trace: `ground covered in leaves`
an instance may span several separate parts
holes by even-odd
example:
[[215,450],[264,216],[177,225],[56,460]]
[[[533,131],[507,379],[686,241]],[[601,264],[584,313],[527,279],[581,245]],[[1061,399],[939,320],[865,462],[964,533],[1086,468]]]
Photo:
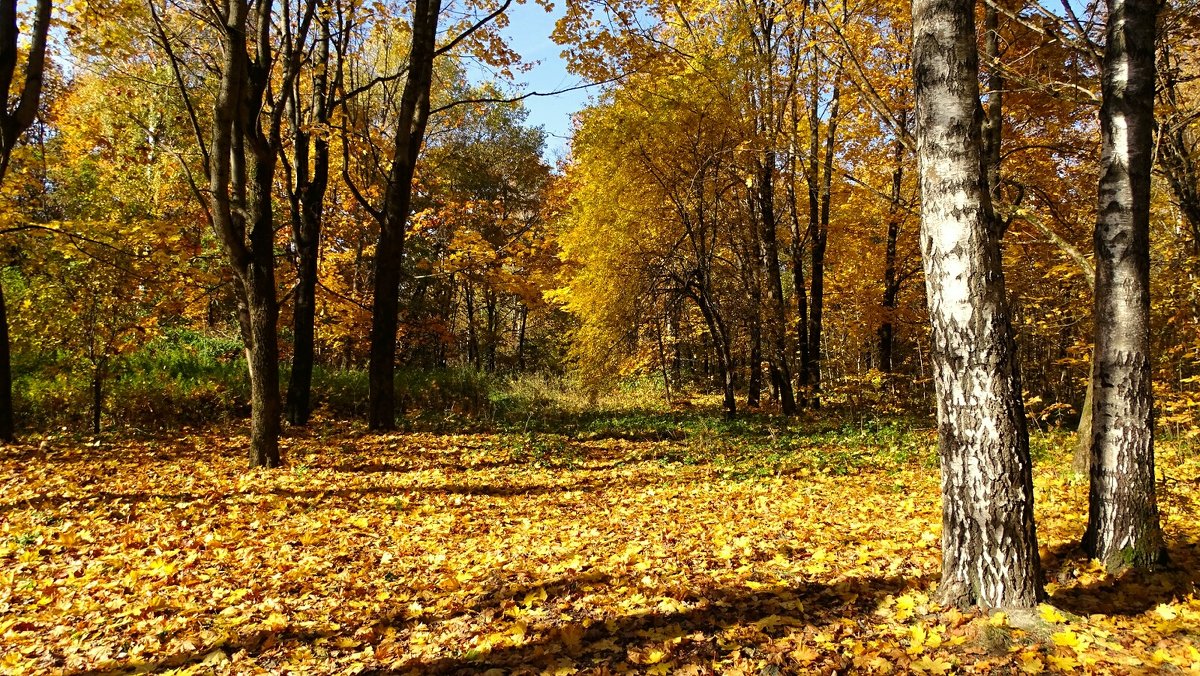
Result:
[[1086,486],[1066,470],[1069,436],[1036,436],[1038,521],[1050,597],[1035,623],[939,608],[931,599],[938,569],[940,516],[932,433],[886,426],[832,430],[692,431],[678,434],[546,433],[368,435],[347,424],[327,422],[285,440],[286,470],[246,472],[243,437],[204,431],[158,440],[53,441],[0,449],[0,673],[86,674],[156,671],[182,673],[757,673],[1106,671],[1120,673],[1200,671],[1200,496],[1200,460],[1185,442],[1160,443],[1161,500],[1172,565],[1160,574],[1110,579],[1072,547],[1085,522]]

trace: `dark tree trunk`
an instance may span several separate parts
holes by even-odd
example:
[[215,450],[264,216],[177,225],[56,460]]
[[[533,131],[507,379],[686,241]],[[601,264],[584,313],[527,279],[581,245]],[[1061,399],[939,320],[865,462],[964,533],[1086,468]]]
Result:
[[796,327],[798,358],[797,384],[799,391],[799,404],[807,406],[810,383],[810,376],[809,372],[811,360],[808,333],[808,300],[804,267],[804,236],[801,231],[799,217],[796,211],[796,199],[793,191],[791,270],[796,299],[797,314]]
[[799,137],[800,114],[798,97],[793,97],[791,104],[791,140],[787,163],[789,180],[785,181],[791,230],[790,267],[797,311],[797,317],[795,329],[796,335],[797,390],[796,395],[798,406],[807,406],[807,394],[809,387],[809,375],[808,370],[810,361],[808,341],[808,304],[804,269],[805,251],[809,231],[801,226],[800,207],[795,181],[799,171],[799,149],[795,142]]
[[668,310],[668,328],[670,333],[672,358],[671,361],[672,377],[674,382],[678,385],[682,379],[683,357],[680,335],[680,321],[678,305],[674,304]]
[[893,324],[900,288],[900,281],[898,271],[897,248],[903,211],[901,201],[902,192],[904,148],[902,140],[897,139],[894,145],[895,164],[893,171],[890,197],[891,201],[885,247],[884,291],[882,302],[883,318],[877,332],[879,343],[879,369],[885,373],[891,373],[893,369],[894,341],[894,328]]
[[[13,151],[22,133],[29,128],[36,116],[44,80],[44,67],[48,32],[51,18],[52,0],[37,0],[35,15],[23,73],[18,70],[20,26],[17,0],[0,0],[0,186],[7,173]],[[13,406],[10,346],[7,316],[2,287],[0,289],[0,442],[12,442],[16,440]],[[15,82],[22,82],[20,93],[11,91]]]
[[519,325],[517,337],[517,367],[519,371],[524,371],[526,367],[525,349],[528,307],[522,302],[519,307]]
[[[315,330],[315,296],[317,272],[317,257],[315,242],[308,251],[298,247],[297,287],[294,295],[293,316],[293,330],[294,336],[292,366],[287,390],[286,417],[291,425],[302,426],[307,424],[311,409],[311,385],[314,366]],[[306,243],[305,248],[311,246]]]
[[770,360],[782,413],[793,416],[796,412],[796,401],[792,386],[786,335],[786,308],[781,275],[774,193],[775,153],[767,151],[759,166],[758,192],[759,212],[761,227],[761,242],[766,278],[771,355]]
[[260,262],[247,272],[247,290],[250,340],[247,352],[251,389],[251,444],[249,457],[250,467],[278,467],[283,464],[278,444],[281,424],[281,406],[277,333],[278,313],[273,265]]
[[485,336],[486,344],[486,365],[488,373],[495,373],[497,366],[498,320],[498,304],[494,291],[488,288],[485,292],[486,332]]
[[808,239],[810,243],[810,290],[808,296],[807,360],[804,370],[809,392],[809,405],[813,408],[820,408],[823,317],[824,295],[824,274],[830,210],[833,162],[840,102],[840,88],[834,85],[829,103],[829,118],[826,123],[824,143],[824,155],[822,159],[822,139],[820,133],[819,106],[821,99],[817,85],[814,81],[810,111],[811,128],[810,137],[808,186],[809,198],[809,214]]
[[1149,220],[1154,117],[1156,0],[1108,0],[1107,39],[1103,65],[1101,121],[1101,173],[1096,231],[1095,338],[1096,384],[1092,425],[1093,438],[1088,526],[1082,542],[1086,551],[1112,571],[1130,567],[1149,568],[1162,561],[1165,553],[1155,493],[1150,342],[1149,337]]
[[1042,598],[1040,563],[1033,517],[1032,475],[1016,352],[1005,295],[1003,273],[987,182],[982,170],[978,61],[972,0],[916,0],[913,7],[916,122],[922,201],[921,244],[932,333],[943,494],[942,577],[938,592],[943,605],[1030,608]]
[[465,306],[468,334],[468,361],[477,371],[481,369],[480,341],[478,337],[473,286],[470,281],[465,280]]
[[761,405],[762,375],[761,332],[759,325],[755,322],[751,322],[749,333],[751,346],[748,364],[749,373],[747,387],[747,408],[756,409]]
[[13,410],[11,364],[6,305],[2,285],[0,285],[0,442],[12,443],[16,440]]
[[[292,209],[292,234],[296,253],[297,283],[293,308],[293,329],[294,339],[292,365],[286,400],[286,417],[290,424],[299,426],[307,424],[311,409],[311,386],[315,355],[315,311],[320,239],[325,197],[328,186],[330,153],[328,139],[323,135],[313,136],[306,126],[304,112],[298,102],[301,96],[300,86],[296,86],[289,104],[293,139],[293,161],[290,168],[295,178],[288,183]],[[314,66],[312,120],[319,125],[327,125],[332,105],[330,98],[338,87],[336,79],[329,79],[331,32],[326,17],[321,23],[321,38]],[[312,149],[312,166],[310,171],[310,141]]]
[[412,28],[408,71],[399,105],[392,164],[387,180],[383,209],[379,212],[380,236],[374,264],[375,277],[369,364],[369,429],[382,431],[395,429],[395,358],[398,324],[398,297],[404,246],[404,236],[410,208],[413,175],[423,142],[430,109],[430,91],[441,0],[416,0],[413,4]]
[[[209,177],[209,214],[233,274],[243,311],[240,318],[251,388],[251,437],[248,460],[251,467],[277,467],[282,465],[278,442],[281,408],[277,335],[278,309],[275,284],[272,194],[275,166],[280,148],[279,133],[284,109],[276,108],[269,116],[264,110],[265,96],[272,73],[272,2],[247,3],[242,0],[228,0],[219,11],[224,35],[219,89],[213,105],[211,136],[204,160]],[[298,69],[298,62],[283,64],[283,87],[289,87]],[[309,5],[302,28],[295,38],[302,45],[315,5]],[[171,59],[175,58],[160,23],[160,35]],[[193,117],[198,137],[201,132]],[[180,89],[186,100],[187,89]]]
[[97,365],[93,371],[91,392],[92,396],[92,430],[94,434],[100,434],[102,427],[101,427],[103,407],[103,383],[104,375],[102,366]]
[[[1000,198],[1000,192],[1003,128],[1003,92],[1005,84],[999,62],[1000,43],[998,13],[995,6],[985,2],[984,45],[984,57],[987,74],[987,98],[984,118],[981,129],[982,143],[981,159],[987,187],[993,204]],[[998,218],[993,209],[993,227],[1002,232],[1002,219]]]
[[1196,123],[1197,118],[1181,105],[1179,90],[1179,79],[1186,67],[1172,51],[1169,41],[1163,41],[1162,63],[1158,68],[1162,85],[1159,92],[1166,109],[1159,130],[1159,170],[1166,178],[1189,231],[1192,257],[1200,258],[1200,158],[1194,132],[1189,134],[1189,127]]
[[[733,418],[736,414],[735,377],[730,338],[723,319],[704,289],[707,288],[701,283],[701,288],[693,296],[708,326],[712,340],[713,351],[716,354],[723,395],[723,407],[727,418]],[[706,356],[706,368],[708,361]]]
[[403,247],[402,235],[394,232],[389,228],[381,228],[374,261],[372,320],[368,373],[369,387],[369,429],[383,431],[395,429],[395,351],[398,328],[400,265]]

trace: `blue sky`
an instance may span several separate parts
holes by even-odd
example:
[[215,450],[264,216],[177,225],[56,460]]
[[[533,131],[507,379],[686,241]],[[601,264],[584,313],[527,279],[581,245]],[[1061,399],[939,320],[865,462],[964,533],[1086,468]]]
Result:
[[[539,62],[530,72],[516,74],[516,81],[512,87],[513,93],[529,91],[550,92],[582,84],[583,80],[567,71],[561,55],[563,48],[550,39],[556,20],[563,15],[562,2],[558,3],[553,12],[549,13],[531,0],[527,0],[526,4],[514,4],[507,12],[510,24],[503,32],[509,43],[528,62]],[[525,100],[530,125],[543,127],[547,134],[545,156],[552,164],[567,153],[571,115],[585,106],[592,95],[599,93],[599,86],[551,96],[532,97]],[[487,72],[479,72],[474,77],[478,80],[493,79]]]

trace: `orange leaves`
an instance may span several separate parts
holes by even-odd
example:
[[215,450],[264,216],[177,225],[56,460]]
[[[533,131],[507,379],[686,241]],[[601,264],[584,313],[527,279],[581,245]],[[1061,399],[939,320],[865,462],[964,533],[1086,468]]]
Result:
[[[64,447],[39,460],[21,460],[28,448],[10,448],[0,458],[0,669],[14,673],[126,668],[134,663],[241,674],[270,669],[326,674],[378,669],[487,672],[528,666],[551,674],[608,668],[660,673],[817,672],[927,673],[1070,670],[1105,672],[1200,668],[1191,628],[1200,624],[1200,601],[1171,577],[1113,580],[1087,563],[1047,552],[1047,568],[1059,580],[1032,620],[943,609],[931,598],[937,570],[937,475],[918,461],[842,475],[816,467],[811,448],[791,458],[804,472],[732,478],[713,452],[685,464],[658,459],[693,448],[689,442],[563,441],[550,452],[571,454],[571,464],[531,458],[507,435],[401,435],[373,437],[326,427],[288,441],[298,465],[288,471],[243,473],[240,439],[212,435],[146,444],[126,440],[103,448]],[[1073,541],[1085,495],[1052,461],[1038,467],[1039,529],[1051,549]],[[1164,486],[1168,504],[1195,510],[1191,485]],[[1167,516],[1170,538],[1195,537],[1194,521]],[[1196,461],[1164,442],[1162,462],[1194,469]],[[1178,550],[1178,565],[1193,565],[1190,550]]]

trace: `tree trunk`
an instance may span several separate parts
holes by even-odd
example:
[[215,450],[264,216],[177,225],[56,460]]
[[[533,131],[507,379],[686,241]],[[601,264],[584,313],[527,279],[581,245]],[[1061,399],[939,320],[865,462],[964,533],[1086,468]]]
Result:
[[1093,445],[1092,425],[1094,408],[1094,399],[1096,379],[1096,362],[1093,349],[1093,358],[1090,365],[1085,397],[1077,430],[1077,439],[1072,462],[1072,470],[1079,475],[1090,475],[1091,460]]
[[750,340],[751,346],[748,365],[749,371],[747,389],[747,409],[757,409],[761,404],[762,378],[761,330],[757,322],[752,321],[750,327]]
[[[328,140],[322,135],[313,136],[306,126],[300,105],[301,93],[298,85],[288,103],[293,135],[293,171],[295,178],[289,186],[292,209],[293,241],[296,249],[297,283],[293,308],[293,357],[286,402],[286,417],[290,424],[300,426],[307,424],[311,409],[311,385],[315,354],[315,295],[318,277],[319,249],[325,197],[328,186],[330,153]],[[313,78],[313,121],[320,126],[328,123],[331,105],[328,97],[337,86],[330,87],[329,71],[331,38],[328,19],[323,19]],[[313,152],[311,174],[309,166],[310,138]]]
[[808,183],[809,201],[810,280],[807,340],[807,363],[804,369],[809,389],[809,406],[820,409],[821,374],[824,291],[824,270],[830,212],[833,160],[840,101],[840,89],[835,83],[829,103],[829,118],[826,124],[823,159],[820,131],[819,106],[821,98],[814,78],[810,115],[811,122]]
[[[993,204],[1000,198],[1003,127],[1003,91],[1005,85],[999,63],[1000,42],[998,14],[995,5],[984,3],[984,58],[986,63],[988,92],[984,118],[981,129],[983,170],[988,191]],[[993,226],[1002,234],[1003,220],[997,217],[993,209]]]
[[723,407],[727,418],[732,418],[736,416],[736,404],[734,372],[731,344],[724,321],[718,310],[712,303],[706,292],[702,288],[693,296],[705,319],[711,335],[713,351],[716,353],[723,394]]
[[286,406],[286,418],[291,425],[302,426],[307,424],[311,408],[311,387],[314,364],[315,324],[315,293],[317,277],[317,257],[316,244],[306,243],[298,247],[297,287],[295,292],[293,308],[293,331],[294,335],[292,365],[287,391]]
[[1188,227],[1192,256],[1200,259],[1200,165],[1200,161],[1190,140],[1189,128],[1197,119],[1181,106],[1179,90],[1179,78],[1184,72],[1184,62],[1172,53],[1170,41],[1163,41],[1162,63],[1157,68],[1162,85],[1159,91],[1166,109],[1161,118],[1158,140],[1159,152],[1158,170],[1166,177],[1180,212]]
[[465,280],[465,306],[468,334],[468,361],[477,371],[481,369],[480,342],[479,342],[475,311],[473,286],[469,280]]
[[[44,81],[45,57],[52,11],[52,0],[37,0],[34,20],[25,57],[24,74],[18,72],[20,26],[17,0],[0,0],[0,83],[4,84],[0,90],[0,185],[6,175],[14,148],[23,132],[28,129],[36,117]],[[13,406],[10,344],[6,310],[2,288],[0,288],[0,442],[12,442],[16,441]],[[20,93],[11,91],[11,86],[17,82],[21,83]]]
[[374,279],[369,364],[369,429],[383,431],[395,429],[395,352],[398,327],[400,264],[403,249],[402,234],[396,234],[390,227],[381,229],[374,262]]
[[1113,572],[1129,567],[1148,568],[1162,561],[1165,553],[1155,494],[1152,409],[1153,405],[1149,332],[1149,227],[1155,79],[1155,26],[1158,7],[1156,0],[1108,0],[1107,40],[1103,64],[1101,122],[1101,172],[1096,232],[1095,339],[1096,384],[1092,424],[1093,439],[1088,526],[1082,542],[1086,551]]
[[761,246],[765,265],[771,354],[770,360],[776,383],[781,412],[785,415],[794,415],[796,411],[796,402],[792,386],[786,338],[786,308],[782,285],[774,197],[775,152],[767,151],[759,166],[758,197],[761,228]]
[[519,371],[524,371],[526,367],[525,347],[528,309],[527,305],[520,303],[519,308],[519,326],[517,336],[517,367]]
[[91,392],[92,396],[92,428],[93,434],[101,434],[101,422],[103,407],[103,368],[98,364],[93,371]]
[[0,285],[0,442],[11,443],[16,441],[13,410],[11,363],[6,305],[2,285]]
[[807,406],[810,383],[809,369],[811,364],[808,330],[808,300],[804,270],[804,239],[799,226],[799,218],[795,211],[795,202],[793,194],[793,209],[791,267],[797,310],[796,330],[799,368],[797,373],[798,397],[800,405]]
[[485,336],[486,344],[486,362],[487,372],[494,373],[497,367],[497,345],[499,337],[498,322],[498,304],[495,292],[490,289],[486,289],[485,296],[486,332]]
[[424,137],[430,109],[430,89],[441,0],[416,0],[413,4],[412,28],[408,71],[397,113],[397,122],[391,169],[388,175],[383,208],[379,214],[380,236],[375,258],[375,295],[372,315],[371,348],[369,371],[369,428],[378,431],[395,429],[395,353],[398,325],[398,298],[401,267],[403,263],[404,238],[410,207],[414,171]]
[[879,343],[879,369],[885,373],[891,373],[893,369],[894,337],[893,321],[900,287],[897,265],[897,249],[902,217],[901,200],[903,173],[904,146],[902,140],[898,138],[894,144],[895,165],[893,171],[890,197],[891,201],[885,248],[884,290],[882,302],[883,318],[877,332]]
[[998,238],[994,232],[990,197],[982,170],[978,61],[972,0],[915,0],[914,5],[914,75],[916,91],[916,124],[922,195],[921,243],[932,332],[943,496],[943,562],[939,596],[943,605],[1032,608],[1042,597],[1041,574],[1034,522],[1031,463],[1015,349],[1005,296]]
[[263,131],[264,97],[272,70],[270,39],[272,2],[254,4],[254,18],[248,21],[249,5],[237,0],[226,3],[222,17],[224,38],[220,86],[213,108],[211,138],[207,158],[209,178],[209,212],[245,308],[240,322],[246,349],[252,401],[251,440],[248,459],[251,467],[279,467],[282,463],[278,443],[281,411],[277,338],[278,307],[275,292],[272,192],[278,148],[275,144],[280,117],[271,117],[271,132]]
[[278,442],[281,421],[280,410],[279,363],[277,341],[278,306],[276,302],[273,271],[255,270],[250,272],[252,279],[247,285],[250,341],[248,352],[248,368],[250,372],[252,427],[249,461],[251,467],[278,467],[282,465]]

